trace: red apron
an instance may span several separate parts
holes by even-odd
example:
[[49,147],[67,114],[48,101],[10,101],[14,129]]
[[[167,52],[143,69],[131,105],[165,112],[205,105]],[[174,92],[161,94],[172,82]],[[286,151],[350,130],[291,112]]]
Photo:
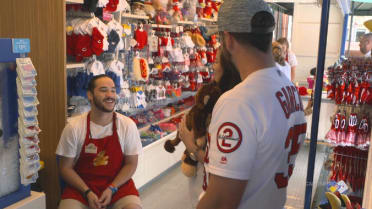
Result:
[[[80,156],[74,168],[74,169],[87,185],[99,198],[105,189],[109,186],[122,168],[124,163],[124,155],[122,151],[117,132],[116,123],[116,113],[113,114],[113,134],[100,139],[91,139],[90,134],[90,112],[87,117],[87,131],[85,141],[81,151]],[[134,195],[139,196],[139,194],[132,179],[129,179],[126,183],[119,187],[117,192],[113,196],[110,204],[112,204],[121,198],[128,195]],[[71,186],[66,186],[62,195],[62,199],[75,199],[88,206],[88,203],[80,192]]]

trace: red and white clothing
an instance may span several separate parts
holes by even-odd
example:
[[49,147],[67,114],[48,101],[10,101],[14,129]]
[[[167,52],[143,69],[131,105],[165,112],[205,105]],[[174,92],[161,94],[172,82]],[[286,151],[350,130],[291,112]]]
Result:
[[286,187],[294,166],[295,159],[306,133],[306,125],[301,98],[296,88],[277,67],[273,67],[259,70],[251,74],[243,81],[232,89],[221,96],[214,107],[209,128],[209,136],[205,162],[206,172],[228,178],[248,181],[246,188],[238,209],[252,208],[259,209],[283,209],[286,199]]
[[[126,155],[137,155],[141,153],[142,147],[137,128],[134,122],[127,117],[115,112],[113,119],[114,123],[111,123],[105,126],[101,126],[91,121],[88,113],[86,113],[72,118],[67,124],[62,133],[60,141],[55,154],[66,157],[74,158],[74,169],[94,193],[100,196],[116,176],[122,167]],[[111,203],[115,202],[121,198],[128,195],[139,195],[131,178],[117,190],[119,191],[112,198]],[[79,191],[72,187],[67,186],[62,195],[62,199],[76,199],[87,206],[87,202],[83,197]]]

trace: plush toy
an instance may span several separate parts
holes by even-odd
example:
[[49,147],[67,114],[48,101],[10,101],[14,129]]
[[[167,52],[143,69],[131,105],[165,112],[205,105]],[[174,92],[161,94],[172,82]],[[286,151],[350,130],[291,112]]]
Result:
[[[202,149],[205,150],[206,141],[207,129],[209,125],[211,118],[213,108],[218,99],[222,93],[216,82],[214,82],[207,84],[203,85],[197,93],[195,100],[195,104],[190,111],[186,114],[186,125],[189,130],[193,130],[196,141],[196,145]],[[188,151],[185,150],[182,160],[181,169],[185,176],[191,177],[196,175],[197,164],[198,162],[191,159]],[[180,142],[179,133],[177,133],[177,137],[172,140],[167,140],[164,145],[165,150],[171,153],[175,152],[175,148]]]
[[170,24],[170,16],[166,9],[170,3],[169,4],[169,0],[153,0],[153,6],[156,12],[155,19],[156,24],[163,24],[167,25]]

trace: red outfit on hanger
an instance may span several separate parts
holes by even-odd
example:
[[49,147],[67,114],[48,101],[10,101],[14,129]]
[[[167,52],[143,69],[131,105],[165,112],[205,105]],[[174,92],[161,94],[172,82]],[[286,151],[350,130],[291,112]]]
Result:
[[148,41],[147,38],[148,40],[148,35],[146,31],[144,30],[137,29],[135,32],[135,38],[137,42],[136,48],[140,50],[141,50],[147,45]]
[[[87,117],[87,129],[85,141],[81,151],[80,156],[74,168],[76,172],[84,181],[91,190],[99,197],[100,197],[103,192],[112,182],[124,165],[124,155],[122,151],[117,132],[116,117],[116,113],[113,114],[113,134],[100,139],[92,139],[90,136],[90,112]],[[130,195],[135,195],[139,196],[139,194],[132,179],[129,179],[126,183],[119,187],[117,192],[113,196],[110,204],[114,203],[121,198]],[[62,195],[62,199],[74,199],[79,201],[85,205],[89,205],[87,201],[78,190],[70,186],[66,186]],[[101,157],[108,157],[106,165],[93,165],[97,162],[100,155],[104,155]],[[86,151],[87,146],[91,146],[93,145],[97,148],[96,153],[87,153]]]

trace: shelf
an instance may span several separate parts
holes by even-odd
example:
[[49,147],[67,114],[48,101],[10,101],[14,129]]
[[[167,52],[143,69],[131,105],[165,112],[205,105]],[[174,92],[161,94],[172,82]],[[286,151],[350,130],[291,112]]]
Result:
[[65,0],[66,4],[83,4],[84,2],[84,0]]
[[66,69],[81,68],[85,68],[85,63],[76,63],[70,62],[72,63],[66,63]]
[[174,26],[170,25],[167,25],[155,24],[151,24],[151,27],[154,28],[161,28],[170,29]]
[[123,12],[122,17],[126,18],[137,19],[142,19],[147,20],[150,18],[147,16],[136,15],[128,13],[124,13]]
[[187,108],[186,109],[175,114],[170,116],[170,117],[165,118],[149,125],[143,127],[139,129],[139,132],[141,132],[145,131],[150,128],[151,125],[155,125],[160,123],[165,122],[171,119],[179,116],[185,113],[191,109],[191,107]]
[[190,21],[178,21],[177,24],[191,25],[196,24],[194,22]]
[[218,21],[214,19],[204,18],[200,18],[201,21],[214,23]]

